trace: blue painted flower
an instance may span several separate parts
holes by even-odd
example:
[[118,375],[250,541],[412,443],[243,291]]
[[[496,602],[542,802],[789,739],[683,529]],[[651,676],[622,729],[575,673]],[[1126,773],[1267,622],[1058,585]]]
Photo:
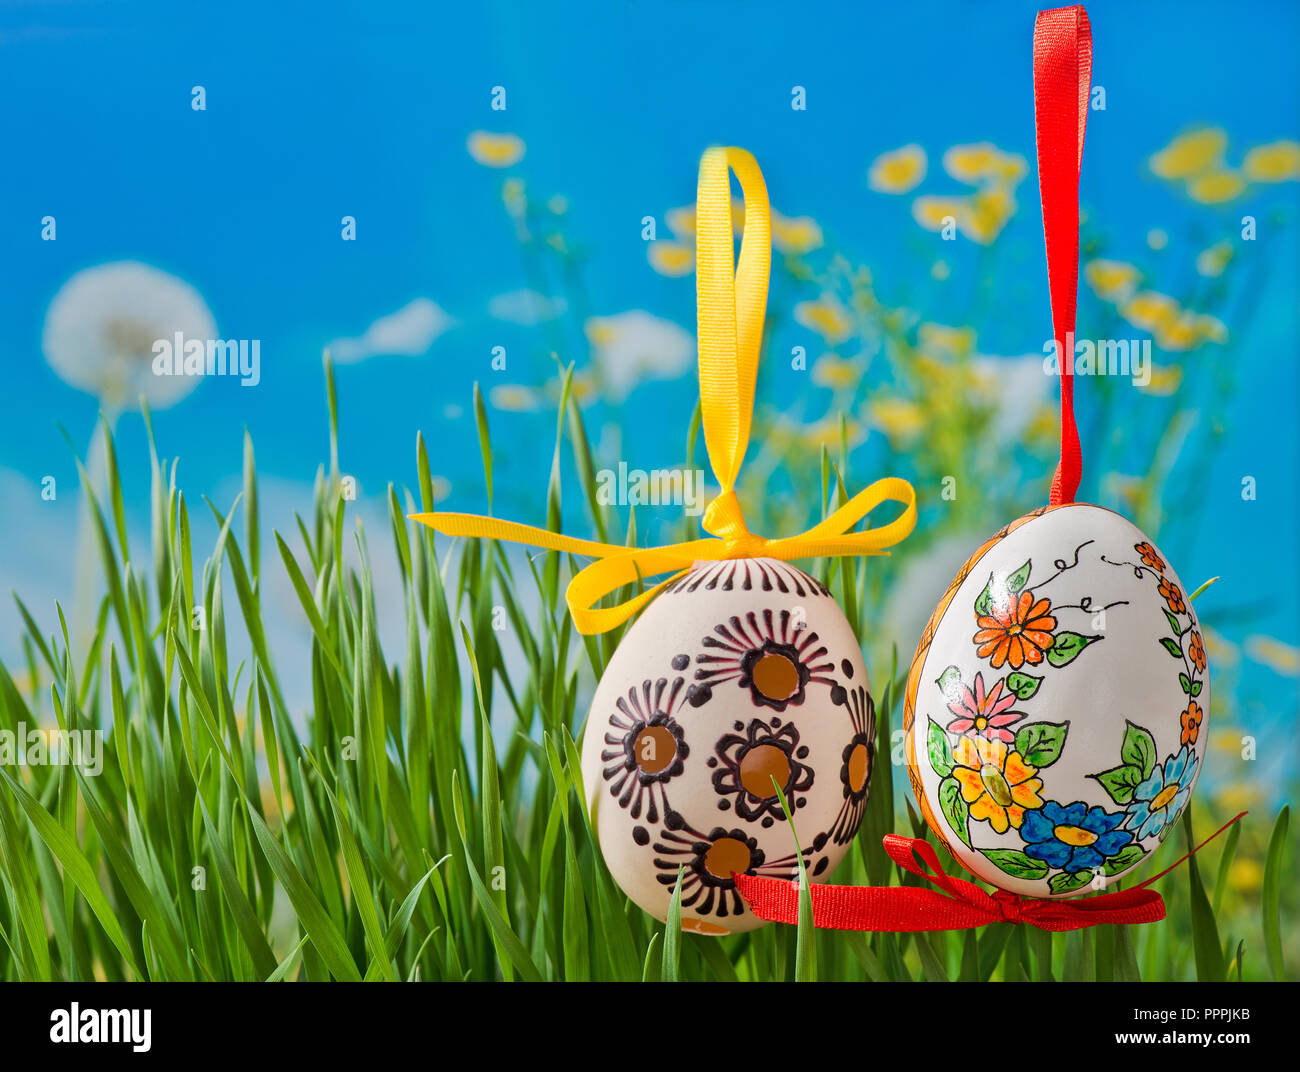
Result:
[[1071,873],[1094,870],[1133,841],[1132,832],[1119,829],[1125,818],[1125,813],[1109,813],[1101,806],[1089,807],[1084,801],[1066,805],[1048,801],[1042,808],[1026,812],[1021,832],[1026,843],[1024,851],[1030,857]]
[[1163,765],[1156,763],[1150,775],[1137,786],[1127,812],[1125,826],[1135,832],[1139,840],[1155,837],[1162,837],[1180,816],[1190,796],[1200,760],[1189,746],[1183,746],[1177,754],[1167,758]]

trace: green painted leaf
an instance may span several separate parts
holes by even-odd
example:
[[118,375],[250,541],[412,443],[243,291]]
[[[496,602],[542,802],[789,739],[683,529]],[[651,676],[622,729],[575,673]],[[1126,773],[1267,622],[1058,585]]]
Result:
[[1192,682],[1186,673],[1180,673],[1179,678],[1180,684],[1185,694],[1192,695]]
[[989,579],[981,593],[976,599],[974,605],[974,610],[977,616],[986,616],[990,614],[992,607],[992,589],[993,579],[991,574]]
[[1056,875],[1049,881],[1049,887],[1052,893],[1061,894],[1075,891],[1083,888],[1091,883],[1093,879],[1093,873],[1088,871],[1068,873],[1063,872]]
[[1021,672],[1013,672],[1006,679],[1006,688],[1017,696],[1022,701],[1030,699],[1038,690],[1044,678]]
[[940,785],[939,794],[941,809],[953,830],[968,848],[972,847],[968,829],[969,809],[961,795],[960,784],[954,779],[946,777]]
[[1029,880],[1037,880],[1046,876],[1049,869],[1046,864],[1031,858],[1019,850],[1008,850],[991,849],[979,851],[996,866],[1005,873],[1014,877]]
[[1101,639],[1101,635],[1087,636],[1070,631],[1063,631],[1056,634],[1052,646],[1047,652],[1047,660],[1054,667],[1064,667],[1073,661],[1090,644]]
[[1160,643],[1171,656],[1181,660],[1183,656],[1179,642],[1173,638],[1166,637],[1160,639]]
[[1126,764],[1091,776],[1100,783],[1114,802],[1123,805],[1130,804],[1137,786],[1143,779],[1141,770],[1133,764]]
[[1150,733],[1144,729],[1126,720],[1126,726],[1121,749],[1121,757],[1126,763],[1139,767],[1142,779],[1150,776],[1156,761],[1156,749],[1154,741]]
[[1183,629],[1178,618],[1167,609],[1161,608],[1173,632],[1178,636],[1182,635]]
[[1199,681],[1196,681],[1191,684],[1189,695],[1193,697],[1198,697],[1201,693],[1203,686],[1203,682]]
[[1015,739],[1015,748],[1026,762],[1038,768],[1049,766],[1059,758],[1068,733],[1069,721],[1061,723],[1041,722],[1023,726],[1017,733]]
[[947,778],[951,774],[954,763],[954,757],[948,737],[944,729],[930,718],[927,727],[927,751],[932,768],[943,777]]
[[1027,560],[1024,564],[1012,573],[1006,580],[1006,588],[1012,594],[1017,594],[1026,586],[1031,570],[1032,560]]
[[1134,866],[1146,854],[1140,845],[1135,843],[1127,846],[1114,856],[1108,859],[1103,866],[1104,874],[1109,877],[1117,875]]
[[960,669],[955,666],[948,666],[941,674],[937,680],[938,685],[945,696],[950,700],[955,700],[961,693]]

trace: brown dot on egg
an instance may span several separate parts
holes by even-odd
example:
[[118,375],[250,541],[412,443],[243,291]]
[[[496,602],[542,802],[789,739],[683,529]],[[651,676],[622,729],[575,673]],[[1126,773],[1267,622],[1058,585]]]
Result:
[[789,756],[785,751],[775,745],[761,745],[748,749],[739,765],[741,783],[747,791],[755,797],[768,798],[775,796],[772,780],[784,788],[789,782],[791,770]]
[[744,873],[751,865],[751,851],[745,843],[736,838],[726,836],[716,839],[706,852],[703,860],[705,869],[717,879],[730,879],[733,872]]
[[776,700],[787,700],[799,689],[799,675],[797,667],[786,655],[776,652],[767,652],[760,657],[754,666],[752,673],[753,684],[764,696]]
[[853,748],[848,760],[848,779],[851,790],[856,793],[861,792],[865,786],[869,775],[870,759],[866,744],[859,743]]
[[677,755],[677,741],[672,732],[664,726],[652,725],[644,728],[638,733],[634,744],[637,766],[647,774],[658,774],[671,765]]

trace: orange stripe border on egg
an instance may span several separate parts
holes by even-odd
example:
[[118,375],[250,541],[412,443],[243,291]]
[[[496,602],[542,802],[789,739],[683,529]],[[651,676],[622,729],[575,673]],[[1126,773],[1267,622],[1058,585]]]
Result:
[[909,670],[904,702],[905,754],[909,784],[928,826],[948,854],[971,875],[980,878],[962,863],[945,836],[928,803],[919,778],[914,739],[915,704],[919,688],[922,669],[939,624],[962,585],[989,550],[1022,525],[1055,510],[1071,506],[1093,506],[1086,503],[1063,503],[1055,505],[1045,505],[1009,523],[987,540],[964,564],[948,587],[923,631]]

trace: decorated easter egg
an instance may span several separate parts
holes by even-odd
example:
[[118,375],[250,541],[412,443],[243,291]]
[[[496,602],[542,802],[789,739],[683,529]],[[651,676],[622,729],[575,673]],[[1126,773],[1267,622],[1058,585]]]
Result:
[[[760,925],[736,889],[733,872],[792,880],[798,876],[800,850],[810,879],[827,879],[846,851],[863,817],[875,753],[875,713],[862,656],[851,627],[826,587],[792,565],[771,558],[700,562],[657,597],[622,639],[598,684],[584,733],[582,760],[586,797],[603,856],[613,877],[635,904],[664,921],[680,871],[683,928],[708,935],[744,931]],[[774,784],[783,792],[796,828],[792,833]]]
[[1209,683],[1203,637],[1186,589],[1159,549],[1129,520],[1096,505],[1068,504],[1034,511],[1003,528],[963,565],[926,626],[908,675],[904,715],[909,782],[928,823],[960,864],[979,879],[1019,895],[1046,897],[1090,892],[1132,871],[1174,830],[1198,777],[1206,748]]

